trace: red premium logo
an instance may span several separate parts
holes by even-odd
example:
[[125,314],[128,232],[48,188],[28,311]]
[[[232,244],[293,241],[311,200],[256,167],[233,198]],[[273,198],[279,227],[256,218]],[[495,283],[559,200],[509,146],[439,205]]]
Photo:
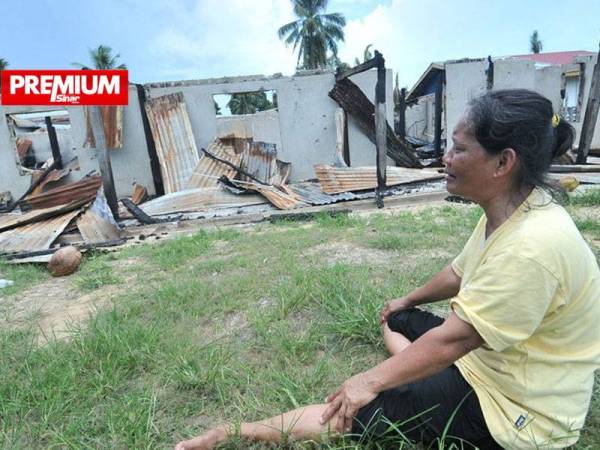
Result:
[[1,74],[1,105],[10,105],[38,106],[55,105],[92,105],[96,106],[111,105],[128,105],[128,70],[3,70]]

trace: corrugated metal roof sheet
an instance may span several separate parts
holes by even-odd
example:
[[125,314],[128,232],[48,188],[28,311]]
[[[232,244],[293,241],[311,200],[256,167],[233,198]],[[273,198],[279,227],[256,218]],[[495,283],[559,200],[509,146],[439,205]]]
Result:
[[[106,147],[109,149],[117,149],[122,148],[123,142],[123,106],[100,106],[106,143]],[[90,147],[95,148],[95,141],[88,112],[90,107],[84,107],[84,113],[87,125],[87,135],[85,145]]]
[[[358,167],[336,168],[331,166],[321,165],[315,165],[314,168],[322,189],[325,193],[332,194],[351,191],[356,191],[368,189],[375,189],[377,185],[376,167]],[[386,185],[390,186],[421,181],[440,179],[445,176],[434,170],[420,169],[413,169],[398,167],[386,167]]]
[[116,240],[120,239],[120,230],[113,217],[102,191],[100,191],[91,207],[86,210],[77,220],[77,226],[85,242],[90,243],[102,242]]
[[[253,142],[248,149],[243,152],[240,167],[246,172],[258,179],[270,185],[283,185],[289,176],[291,168],[291,164],[277,160],[277,150],[275,144],[260,142]],[[239,176],[244,181],[253,181],[247,177]]]
[[199,157],[184,100],[183,94],[179,92],[147,100],[145,105],[160,164],[164,187],[167,194],[179,191],[185,188],[199,161]]
[[249,182],[238,180],[228,180],[228,183],[235,188],[243,190],[250,190],[258,192],[266,198],[273,205],[280,209],[291,209],[299,207],[307,206],[307,203],[297,194],[289,189],[286,185],[278,186],[271,186],[263,185],[253,182]]
[[49,208],[50,207],[69,203],[75,201],[82,201],[86,202],[93,201],[96,196],[96,194],[102,183],[102,178],[99,176],[91,176],[83,179],[77,182],[49,190],[43,193],[35,195],[31,195],[24,200],[24,203],[28,205],[33,209]]
[[[218,186],[218,179],[223,175],[233,179],[237,171],[234,169],[204,154],[195,169],[187,185],[187,189],[206,187],[213,187]],[[210,144],[207,150],[212,154],[223,160],[227,161],[239,167],[242,157],[241,155],[235,154],[233,147],[224,145],[218,140]]]
[[0,220],[0,231],[2,231],[22,226],[27,224],[44,221],[48,219],[79,208],[88,202],[80,200],[63,205],[60,205],[48,208],[31,211],[24,214],[11,214],[4,216],[2,220]]
[[[45,186],[52,182],[57,181],[61,179],[72,171],[70,169],[66,169],[56,170],[56,169],[51,171],[37,187],[32,191],[30,195],[36,195],[42,193],[44,190]],[[32,175],[32,181],[34,181],[43,174],[43,171],[39,170]]]
[[41,222],[32,223],[0,233],[0,252],[5,253],[14,253],[26,251],[35,251],[48,249],[56,239],[64,230],[68,225],[82,210],[78,209]]
[[236,195],[220,187],[215,187],[211,188],[202,188],[186,190],[162,196],[141,205],[139,206],[146,214],[153,215],[164,215],[182,212],[199,211],[222,208],[242,206],[266,203],[264,199],[257,195]]
[[100,217],[93,210],[88,210],[77,219],[77,226],[85,242],[88,243],[101,242],[120,239],[120,234],[118,228],[111,223]]
[[16,140],[17,154],[20,162],[21,161],[22,162],[30,149],[31,149],[33,143],[32,140],[21,137],[17,137]]
[[305,202],[314,205],[321,205],[334,203],[342,201],[347,201],[359,198],[354,194],[350,192],[346,192],[332,195],[323,192],[319,183],[311,182],[301,182],[288,185],[289,188],[298,195],[302,197]]

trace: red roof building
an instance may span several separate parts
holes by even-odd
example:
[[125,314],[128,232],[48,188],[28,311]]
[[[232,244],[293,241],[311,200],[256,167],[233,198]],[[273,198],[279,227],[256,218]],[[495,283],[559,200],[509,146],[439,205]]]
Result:
[[574,63],[575,58],[581,56],[588,56],[596,54],[589,51],[579,50],[577,51],[551,52],[546,53],[530,54],[509,56],[506,58],[531,60],[539,63],[553,65],[561,65]]

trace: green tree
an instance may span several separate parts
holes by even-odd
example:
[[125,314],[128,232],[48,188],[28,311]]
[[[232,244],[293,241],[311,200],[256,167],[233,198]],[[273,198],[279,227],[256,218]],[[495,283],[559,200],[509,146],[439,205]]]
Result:
[[265,92],[259,91],[261,92],[238,93],[232,94],[231,98],[227,104],[230,110],[232,115],[250,114],[274,108],[274,104],[270,101],[268,99]]
[[[100,45],[95,49],[90,49],[89,53],[93,68],[96,69],[127,69],[126,64],[118,64],[119,54],[112,56],[112,50],[109,46]],[[75,62],[71,65],[85,69],[89,69],[92,68],[85,64]]]
[[530,51],[533,53],[537,54],[541,52],[543,48],[542,42],[539,38],[538,31],[534,30],[530,37]]
[[282,26],[278,31],[278,37],[288,45],[293,44],[293,50],[298,49],[297,66],[306,69],[315,69],[327,67],[327,55],[328,51],[337,58],[338,41],[344,41],[344,33],[343,28],[347,22],[341,13],[324,13],[329,0],[292,0],[294,13],[299,19]]
[[363,52],[363,60],[361,61],[360,62],[359,58],[355,58],[355,65],[358,65],[362,63],[366,62],[374,57],[373,53],[370,50],[371,47],[373,47],[373,44],[368,44],[365,48]]

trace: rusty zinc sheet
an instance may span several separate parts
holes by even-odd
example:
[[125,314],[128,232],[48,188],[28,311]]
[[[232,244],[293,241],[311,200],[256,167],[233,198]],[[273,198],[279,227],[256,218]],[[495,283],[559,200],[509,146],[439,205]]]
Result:
[[[206,187],[214,187],[218,185],[218,179],[223,175],[233,179],[237,171],[229,166],[205,155],[203,155],[195,169],[187,185],[187,189]],[[229,162],[239,167],[242,156],[235,153],[233,146],[224,145],[217,138],[207,149],[210,153],[221,159]]]
[[[240,165],[243,170],[258,179],[270,185],[284,185],[289,175],[291,168],[291,164],[277,160],[277,150],[275,144],[260,142],[253,142],[242,154],[242,159]],[[244,181],[253,181],[247,177],[239,176]]]
[[96,243],[116,240],[120,239],[120,230],[113,217],[102,190],[98,194],[92,206],[85,211],[77,220],[77,226],[82,236],[83,240],[87,243]]
[[[108,149],[120,149],[123,145],[123,106],[100,106],[101,116],[102,116],[106,145]],[[84,107],[84,113],[86,120],[87,131],[86,140],[83,146],[88,146],[92,148],[96,146],[90,119],[89,114],[89,107]]]
[[199,161],[199,157],[182,92],[178,92],[147,100],[145,105],[160,164],[164,187],[166,193],[172,193],[185,189]]
[[20,252],[45,250],[49,248],[56,239],[64,230],[68,225],[82,210],[78,209],[40,222],[32,223],[0,233],[0,253],[16,253]]
[[21,137],[17,137],[16,140],[17,154],[20,162],[23,162],[27,154],[31,148],[33,143],[30,139],[28,139]]
[[[72,171],[69,169],[62,169],[58,170],[56,169],[51,171],[37,187],[32,191],[30,195],[34,195],[41,194],[49,183],[57,181],[68,175]],[[44,171],[36,170],[32,176],[32,181],[36,181],[42,175]]]
[[253,182],[247,182],[239,180],[228,180],[227,184],[241,190],[251,190],[259,193],[267,199],[271,204],[280,209],[292,209],[307,206],[309,205],[297,194],[290,189],[287,185],[275,186],[263,185]]
[[41,222],[53,217],[75,210],[87,203],[87,201],[75,201],[64,205],[60,205],[48,208],[30,211],[24,214],[12,214],[0,217],[4,218],[0,222],[0,232],[6,230],[24,226],[31,223]]
[[[343,192],[364,190],[369,189],[375,189],[377,185],[376,167],[372,166],[364,167],[335,167],[324,165],[315,165],[314,169],[323,191],[328,194],[334,194]],[[435,170],[419,169],[413,169],[398,167],[386,167],[386,185],[390,186],[421,181],[429,181],[443,178],[445,176]]]
[[165,195],[144,203],[140,207],[147,215],[162,215],[185,212],[202,211],[225,208],[253,205],[266,203],[264,199],[258,195],[236,195],[220,187],[214,187],[210,188],[200,188],[181,191],[174,193]]
[[327,194],[322,191],[319,183],[313,182],[299,182],[288,185],[288,188],[301,197],[304,202],[314,205],[322,205],[334,203],[342,201],[349,201],[359,198],[358,196],[350,192],[346,192],[337,194]]
[[77,221],[77,226],[83,238],[86,243],[93,243],[117,240],[120,238],[120,233],[117,227],[94,212],[90,209],[89,209],[79,217]]
[[40,194],[29,196],[23,201],[33,209],[42,209],[65,204],[76,201],[82,201],[86,202],[93,201],[96,196],[96,194],[102,183],[102,178],[99,176],[91,176],[70,184],[52,189]]

